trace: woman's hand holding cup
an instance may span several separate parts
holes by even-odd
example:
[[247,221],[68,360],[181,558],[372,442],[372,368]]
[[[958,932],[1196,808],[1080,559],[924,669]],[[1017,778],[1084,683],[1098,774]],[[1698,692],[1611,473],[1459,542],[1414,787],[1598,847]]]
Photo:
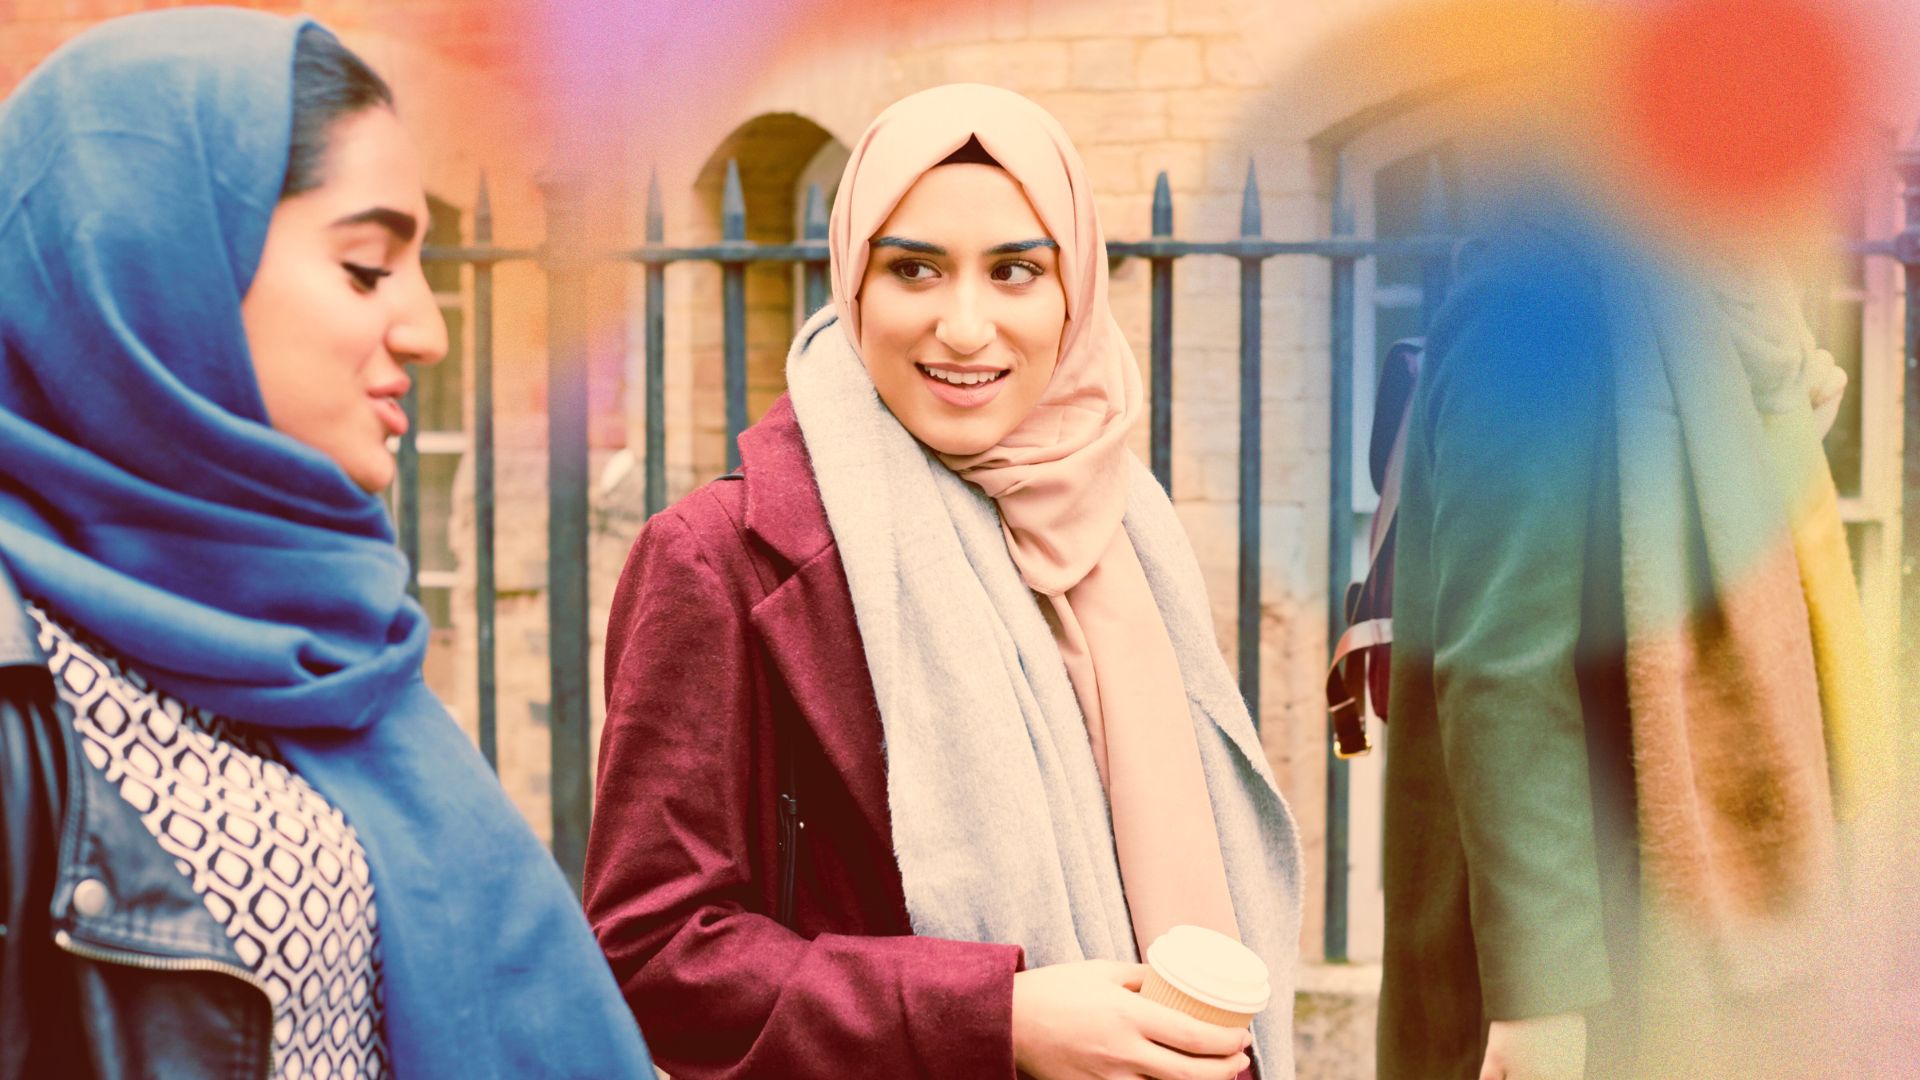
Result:
[[1047,966],[1015,974],[1013,996],[1013,1047],[1016,1068],[1038,1080],[1232,1080],[1248,1067],[1249,1030],[1209,1023],[1142,997],[1138,992],[1149,973],[1148,965],[1103,961],[1084,961]]

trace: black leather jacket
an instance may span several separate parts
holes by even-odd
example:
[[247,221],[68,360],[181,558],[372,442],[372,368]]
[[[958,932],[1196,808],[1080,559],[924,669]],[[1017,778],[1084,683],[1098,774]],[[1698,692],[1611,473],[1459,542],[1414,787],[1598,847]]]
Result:
[[83,760],[68,707],[60,701],[18,592],[0,565],[0,1080],[163,1078],[260,1078],[272,1075],[272,1009],[265,991],[191,885],[100,769]]

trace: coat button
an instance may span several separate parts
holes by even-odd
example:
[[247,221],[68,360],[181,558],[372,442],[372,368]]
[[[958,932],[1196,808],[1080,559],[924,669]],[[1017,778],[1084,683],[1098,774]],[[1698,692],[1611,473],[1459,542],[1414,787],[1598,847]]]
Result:
[[89,878],[78,883],[73,893],[72,906],[75,912],[83,917],[97,917],[105,914],[111,906],[111,896],[106,886],[99,879]]

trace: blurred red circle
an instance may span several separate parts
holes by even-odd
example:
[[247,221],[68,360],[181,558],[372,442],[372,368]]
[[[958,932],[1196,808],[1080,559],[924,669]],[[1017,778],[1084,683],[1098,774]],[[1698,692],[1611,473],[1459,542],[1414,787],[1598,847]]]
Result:
[[1861,71],[1843,25],[1830,14],[1793,0],[1676,0],[1649,11],[1628,35],[1622,69],[1624,122],[1629,141],[1643,152],[1650,180],[1691,201],[1715,204],[1727,210],[1763,209],[1769,201],[1821,182],[1839,163],[1861,103]]

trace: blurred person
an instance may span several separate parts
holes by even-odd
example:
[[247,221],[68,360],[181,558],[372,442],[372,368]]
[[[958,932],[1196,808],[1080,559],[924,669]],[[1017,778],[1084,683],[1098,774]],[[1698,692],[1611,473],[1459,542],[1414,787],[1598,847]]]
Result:
[[1757,245],[1681,251],[1657,244],[1542,172],[1497,198],[1429,335],[1408,429],[1399,513],[1385,818],[1386,941],[1379,1035],[1382,1080],[1557,1080],[1582,1077],[1805,1077],[1837,1066],[1821,1016],[1833,993],[1820,954],[1830,936],[1843,824],[1882,796],[1890,747],[1874,732],[1875,684],[1837,502],[1821,445],[1847,378],[1814,342],[1789,273]]

